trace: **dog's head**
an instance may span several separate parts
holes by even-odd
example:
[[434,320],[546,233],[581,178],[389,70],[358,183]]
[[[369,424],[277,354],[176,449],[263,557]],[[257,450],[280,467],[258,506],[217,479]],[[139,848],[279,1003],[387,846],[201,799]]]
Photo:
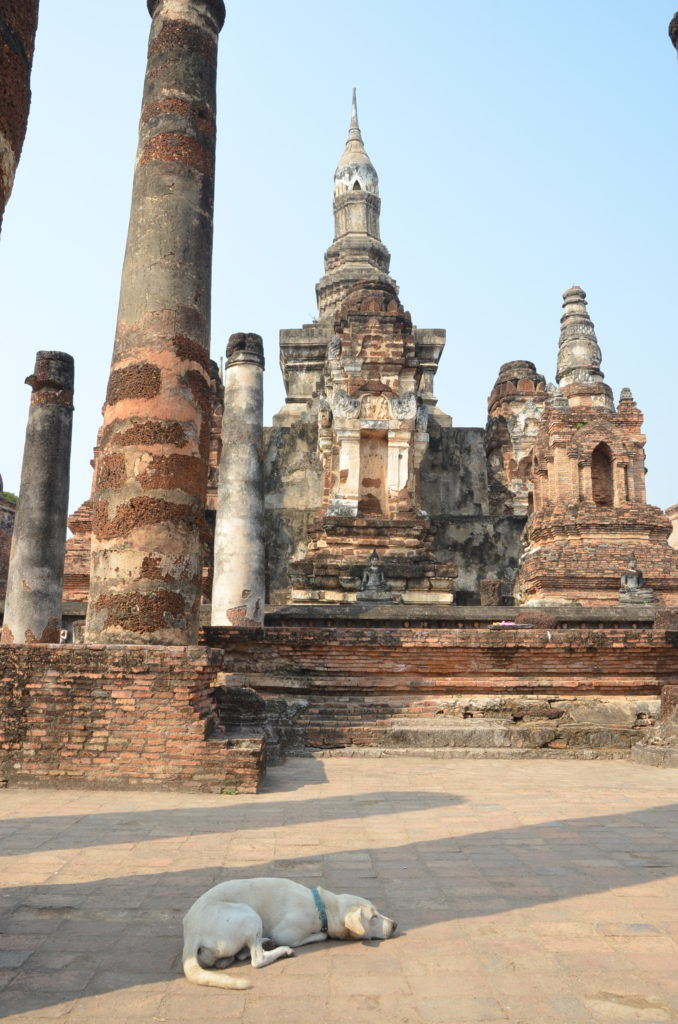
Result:
[[358,939],[386,939],[392,937],[396,930],[398,924],[393,920],[379,913],[372,903],[357,897],[346,895],[340,897],[342,902],[343,922],[349,938]]

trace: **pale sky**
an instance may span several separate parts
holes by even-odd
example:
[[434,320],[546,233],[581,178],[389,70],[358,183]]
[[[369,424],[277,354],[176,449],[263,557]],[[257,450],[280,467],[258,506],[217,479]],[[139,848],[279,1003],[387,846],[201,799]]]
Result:
[[[447,328],[447,345],[435,383],[440,406],[460,426],[484,426],[488,396],[502,362],[530,358],[549,381],[554,379],[562,292],[575,282],[585,288],[603,357],[602,369],[616,396],[628,385],[646,416],[648,499],[662,507],[678,502],[675,454],[677,279],[678,65],[666,31],[677,0],[572,0],[567,4],[496,0],[473,5],[457,0],[346,0],[339,5],[310,0],[232,0],[220,39],[212,354],[217,361],[234,331],[256,331],[266,343],[266,423],[285,397],[278,366],[278,330],[308,323],[316,313],[314,286],[323,271],[322,255],[332,240],[331,181],[348,132],[352,86],[357,86],[362,138],[380,177],[382,239],[392,253],[391,272],[416,326]],[[33,99],[26,141],[0,238],[0,302],[5,356],[0,382],[1,472],[6,490],[18,491],[29,391],[25,383],[38,349],[60,349],[75,356],[76,389],[70,508],[75,508],[89,495],[91,450],[96,438],[112,349],[150,18],[144,0],[42,2],[32,81]]]

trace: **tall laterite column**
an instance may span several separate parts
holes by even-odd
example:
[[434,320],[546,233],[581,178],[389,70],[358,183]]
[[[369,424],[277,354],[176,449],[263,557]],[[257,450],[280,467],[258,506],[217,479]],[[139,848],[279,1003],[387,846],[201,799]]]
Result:
[[217,40],[226,15],[222,0],[147,0],[152,18],[127,245],[122,275],[118,319],[93,496],[91,585],[85,638],[87,642],[189,644],[197,642],[201,579],[201,554],[210,434],[209,352],[215,137]]
[[3,643],[58,643],[61,624],[63,579],[68,505],[73,406],[74,364],[72,356],[59,352],[42,351],[37,354],[34,373],[25,380],[32,387],[23,459],[19,499],[11,547],[2,637]]
[[265,588],[263,450],[263,383],[264,359],[262,339],[259,335],[238,333],[231,336],[227,347],[224,386],[224,414],[222,422],[222,451],[220,459],[218,501],[214,545],[214,570],[211,624],[217,626],[262,627],[264,622]]

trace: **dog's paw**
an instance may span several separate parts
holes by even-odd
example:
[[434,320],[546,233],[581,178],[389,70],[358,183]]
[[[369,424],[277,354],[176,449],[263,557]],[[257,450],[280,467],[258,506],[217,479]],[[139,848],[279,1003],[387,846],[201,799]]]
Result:
[[292,957],[295,956],[295,952],[293,948],[289,947],[282,947],[284,950],[284,956],[288,957]]

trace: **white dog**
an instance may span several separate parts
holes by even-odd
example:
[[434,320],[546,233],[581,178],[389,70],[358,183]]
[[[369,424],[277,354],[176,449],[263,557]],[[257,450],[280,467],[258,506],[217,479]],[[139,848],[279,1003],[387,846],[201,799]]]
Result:
[[[195,902],[184,918],[183,968],[187,979],[197,984],[215,987],[241,989],[250,987],[250,981],[230,977],[206,968],[225,968],[236,958],[245,960],[248,949],[253,967],[262,967],[282,957],[293,956],[293,947],[329,939],[386,939],[394,935],[396,922],[379,914],[373,904],[362,898],[347,894],[337,895],[322,888],[310,889],[291,880],[264,877],[223,882],[210,889]],[[275,948],[264,950],[263,942],[273,943]]]

